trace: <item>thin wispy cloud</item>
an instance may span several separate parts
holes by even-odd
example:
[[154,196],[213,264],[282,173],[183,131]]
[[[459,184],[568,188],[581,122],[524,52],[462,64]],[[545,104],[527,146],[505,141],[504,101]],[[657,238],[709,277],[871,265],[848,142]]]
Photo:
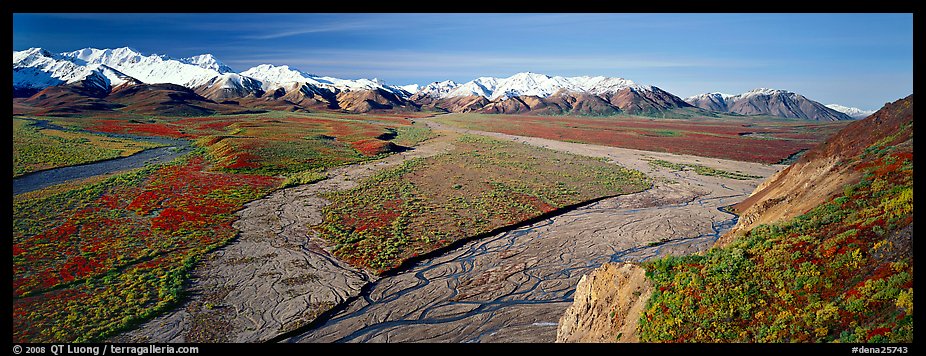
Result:
[[276,39],[301,35],[323,33],[331,32],[354,31],[374,28],[374,26],[368,23],[354,22],[349,23],[317,24],[305,24],[295,25],[286,30],[269,33],[253,35],[246,35],[241,37],[242,39],[255,40],[261,40]]
[[565,68],[600,68],[604,67],[623,68],[691,68],[696,67],[757,68],[770,65],[772,61],[741,60],[690,56],[686,57],[652,54],[604,55],[585,55],[577,54],[555,55],[519,55],[478,52],[410,52],[355,50],[314,50],[297,53],[281,53],[277,55],[260,54],[255,56],[245,56],[237,58],[233,63],[238,64],[250,64],[269,63],[273,64],[292,63],[302,63],[312,65],[323,65],[356,66],[360,67],[377,66],[400,68],[437,68],[465,66],[470,67],[480,67],[500,65],[509,66],[553,66]]

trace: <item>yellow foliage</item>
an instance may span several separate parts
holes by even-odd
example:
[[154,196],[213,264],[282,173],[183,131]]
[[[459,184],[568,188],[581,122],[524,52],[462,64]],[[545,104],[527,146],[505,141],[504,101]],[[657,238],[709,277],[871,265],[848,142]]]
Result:
[[913,289],[909,288],[908,290],[902,291],[899,293],[895,303],[896,306],[905,310],[909,314],[913,315]]
[[850,254],[850,265],[854,268],[859,268],[862,262],[863,262],[863,258],[861,252],[859,248],[854,249]]
[[896,262],[892,262],[891,261],[890,266],[894,271],[899,272],[900,272],[907,269],[909,265],[904,261],[898,261]]
[[900,216],[912,212],[913,191],[912,187],[906,187],[894,197],[885,201],[881,204],[885,211],[890,213],[894,216]]
[[815,320],[818,325],[823,325],[829,321],[836,320],[839,316],[839,308],[831,302],[826,304],[816,312],[816,320]]
[[884,247],[885,246],[892,247],[892,243],[890,241],[886,240],[882,240],[875,243],[872,248],[872,251],[876,251]]
[[816,337],[822,337],[827,335],[828,333],[828,328],[824,327],[819,327],[814,329]]

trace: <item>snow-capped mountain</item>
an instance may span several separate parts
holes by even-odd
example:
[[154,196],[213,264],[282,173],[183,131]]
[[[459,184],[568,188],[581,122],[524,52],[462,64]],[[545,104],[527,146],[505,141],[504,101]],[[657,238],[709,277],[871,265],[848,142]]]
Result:
[[724,93],[715,92],[713,93],[707,93],[694,96],[685,99],[685,101],[694,106],[709,110],[724,112],[729,111],[728,104],[733,102],[735,95],[726,94]]
[[548,97],[562,90],[569,92],[586,93],[597,95],[612,93],[628,88],[639,91],[652,91],[652,87],[647,85],[639,85],[630,80],[621,78],[598,76],[593,77],[589,76],[570,77],[552,76],[529,72],[522,72],[506,78],[482,77],[455,87],[447,93],[440,96],[442,98],[465,96],[482,96],[490,100],[513,97],[526,96]]
[[450,92],[459,86],[459,84],[451,80],[445,80],[447,81],[433,82],[424,86],[420,88],[415,92],[416,96],[427,97],[437,99],[444,97]]
[[232,72],[231,68],[217,61],[212,55],[207,54],[187,58],[173,59],[165,55],[158,55],[154,54],[146,56],[128,47],[112,49],[105,49],[87,48],[71,52],[61,53],[62,56],[82,61],[88,64],[100,64],[108,66],[148,84],[163,83],[170,83],[184,86],[190,88],[201,86],[220,74]]
[[235,73],[224,73],[211,79],[199,87],[195,88],[195,91],[204,97],[215,100],[224,100],[224,99],[245,97],[250,95],[257,96],[261,96],[265,92],[262,88],[261,82],[255,79]]
[[438,99],[446,96],[450,92],[459,86],[459,84],[451,80],[445,80],[447,81],[433,82],[422,87],[421,87],[413,93],[417,97],[425,97],[433,99]]
[[[128,47],[111,49],[86,48],[75,51],[55,54],[39,48],[13,52],[14,90],[17,96],[29,96],[48,87],[79,82],[83,88],[91,83],[99,92],[93,95],[107,95],[113,88],[125,83],[134,84],[174,84],[187,88],[208,99],[232,103],[237,103],[236,98],[261,98],[256,104],[251,99],[250,104],[277,107],[272,101],[284,97],[289,104],[280,104],[288,110],[292,109],[292,103],[299,102],[335,109],[344,107],[337,102],[346,99],[352,108],[389,108],[408,104],[406,99],[418,89],[416,85],[403,87],[386,84],[378,79],[356,79],[350,80],[310,74],[288,66],[276,66],[263,63],[239,74],[210,54],[175,59],[165,55],[146,55]],[[363,95],[367,91],[382,91],[385,95]],[[268,98],[262,98],[268,91],[274,93]],[[337,98],[340,94],[349,92],[353,94]],[[306,96],[311,100],[303,101],[301,96]],[[366,100],[377,104],[365,105]],[[168,90],[161,86],[159,90]]]
[[204,54],[200,55],[187,58],[182,58],[178,60],[181,62],[194,65],[206,69],[213,70],[222,74],[234,72],[231,68],[215,58],[212,54]]
[[265,90],[270,89],[276,85],[284,83],[303,82],[308,81],[315,76],[290,67],[286,65],[276,66],[269,64],[262,64],[244,71],[239,74],[256,79],[262,82]]
[[31,48],[25,51],[13,51],[13,84],[14,90],[33,92],[52,86],[79,83],[107,92],[113,87],[129,82],[136,82],[135,79],[123,73],[108,66],[100,64],[87,64],[75,63],[68,58],[58,54],[54,54],[40,48]]
[[405,85],[402,85],[394,86],[405,91],[410,94],[414,94],[418,92],[420,90],[421,86],[417,84],[409,84]]
[[697,95],[684,99],[687,103],[700,108],[708,110],[733,113],[745,115],[767,115],[788,118],[799,118],[820,121],[852,120],[849,116],[803,96],[786,90],[762,88],[758,88],[748,92],[736,95],[731,95],[719,93],[709,93]]
[[499,79],[492,77],[480,77],[474,80],[457,86],[439,98],[448,98],[470,96],[481,96],[487,98],[493,97],[498,85]]
[[330,90],[334,92],[356,90],[371,90],[382,89],[404,97],[411,95],[407,91],[397,86],[388,85],[377,79],[365,79],[365,78],[353,80],[336,78],[327,76],[320,76],[312,74],[284,65],[262,64],[251,68],[241,73],[241,74],[261,81],[263,89],[268,91],[285,86],[292,83],[304,83]]
[[421,89],[409,99],[421,105],[453,112],[515,113],[530,112],[548,114],[563,114],[567,113],[599,115],[606,115],[623,112],[630,113],[658,113],[681,108],[692,107],[681,99],[656,87],[638,84],[626,79],[613,77],[595,76],[561,77],[529,72],[522,72],[506,78],[480,77],[466,83],[458,84],[452,81],[434,82]]
[[[147,85],[149,89],[160,93],[189,91],[190,100],[198,100],[193,95],[222,104],[283,110],[331,109],[363,112],[371,110],[418,110],[422,107],[438,110],[457,112],[578,114],[607,115],[616,113],[663,114],[667,111],[695,107],[715,111],[752,115],[758,114],[821,120],[843,120],[851,118],[840,111],[862,116],[868,113],[861,110],[832,105],[828,107],[792,92],[764,88],[737,95],[718,93],[703,94],[683,100],[654,86],[638,84],[625,78],[598,76],[561,77],[523,71],[506,78],[480,77],[462,84],[450,80],[434,82],[427,85],[389,85],[378,79],[344,79],[313,74],[285,65],[262,64],[238,73],[210,54],[175,59],[165,55],[146,55],[127,47],[112,49],[87,48],[58,54],[37,48],[13,52],[13,84],[15,97],[30,96],[49,87],[69,85],[68,95],[89,95],[99,98],[134,85]],[[128,91],[124,93],[147,93],[147,89]]]
[[836,104],[828,104],[824,106],[829,108],[843,113],[853,118],[858,119],[864,118],[874,113],[876,111],[870,110],[865,110],[853,107],[847,107],[842,105]]

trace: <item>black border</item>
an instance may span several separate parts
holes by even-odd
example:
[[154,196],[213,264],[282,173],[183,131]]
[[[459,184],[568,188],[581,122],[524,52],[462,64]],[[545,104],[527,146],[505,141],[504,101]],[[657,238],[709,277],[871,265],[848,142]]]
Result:
[[[723,1],[690,1],[670,3],[653,1],[628,2],[612,0],[576,2],[504,1],[475,3],[468,1],[453,3],[446,2],[382,1],[373,3],[351,2],[325,2],[303,1],[290,3],[257,1],[243,2],[224,1],[220,2],[161,0],[144,3],[133,1],[73,1],[59,3],[42,1],[5,0],[4,6],[7,10],[8,48],[12,49],[13,13],[45,12],[106,13],[274,13],[310,12],[379,13],[598,13],[607,12],[634,13],[795,13],[914,13],[914,91],[921,86],[921,77],[916,70],[917,56],[916,35],[924,33],[916,1],[835,2]],[[913,353],[920,338],[922,323],[914,318],[914,344],[893,345],[848,344],[502,344],[457,345],[453,350],[464,352],[486,349],[519,353],[538,352],[542,354],[573,352],[636,353],[662,352],[707,354],[720,353],[780,354],[790,352],[851,354],[852,347],[903,346]],[[175,346],[198,346],[201,355],[234,353],[255,354],[270,352],[274,353],[297,354],[333,351],[406,353],[446,350],[443,344],[355,344],[351,345],[315,344],[266,344],[157,344]],[[7,303],[2,315],[12,330],[12,286],[9,282],[4,287]],[[5,279],[12,281],[12,254],[3,254]],[[12,226],[12,193],[4,210]],[[8,154],[7,174],[5,179],[12,180],[12,155]],[[6,97],[12,98],[11,87],[3,86]],[[922,292],[915,294],[915,304],[921,304],[922,296]],[[8,347],[13,347],[12,334],[7,334]],[[5,239],[3,243],[9,252],[11,248],[10,239]],[[5,72],[6,83],[11,82],[12,72]],[[915,288],[922,291],[920,279],[915,279]],[[49,348],[53,344],[19,344],[24,345],[43,345]],[[12,152],[12,140],[5,146]],[[84,346],[101,346],[105,344],[80,344]],[[914,257],[917,250],[914,238]],[[914,265],[915,272],[922,269]],[[4,125],[4,130],[10,130],[9,126]]]

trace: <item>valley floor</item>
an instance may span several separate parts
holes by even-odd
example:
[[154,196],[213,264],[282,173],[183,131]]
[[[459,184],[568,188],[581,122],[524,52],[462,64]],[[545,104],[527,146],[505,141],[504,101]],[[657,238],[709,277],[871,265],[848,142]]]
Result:
[[[477,134],[587,156],[600,157],[656,178],[652,188],[642,192],[604,199],[508,232],[472,241],[439,256],[424,260],[396,275],[379,278],[337,260],[330,255],[325,241],[307,237],[307,226],[319,223],[325,200],[318,197],[323,192],[352,188],[363,178],[414,157],[423,157],[449,150],[454,143],[445,136],[433,139],[412,150],[376,161],[330,170],[327,181],[283,189],[247,205],[238,215],[239,239],[210,255],[193,271],[191,298],[175,310],[114,338],[120,340],[169,342],[188,341],[254,342],[258,341],[317,342],[345,341],[552,342],[556,336],[556,322],[570,304],[579,277],[606,261],[643,260],[657,255],[693,253],[707,249],[736,217],[718,209],[742,201],[762,179],[741,180],[712,176],[651,163],[656,160],[702,166],[766,178],[784,166],[780,166],[592,145],[453,128],[424,119],[434,131]],[[339,312],[323,316],[317,326],[310,322],[338,305]]]

